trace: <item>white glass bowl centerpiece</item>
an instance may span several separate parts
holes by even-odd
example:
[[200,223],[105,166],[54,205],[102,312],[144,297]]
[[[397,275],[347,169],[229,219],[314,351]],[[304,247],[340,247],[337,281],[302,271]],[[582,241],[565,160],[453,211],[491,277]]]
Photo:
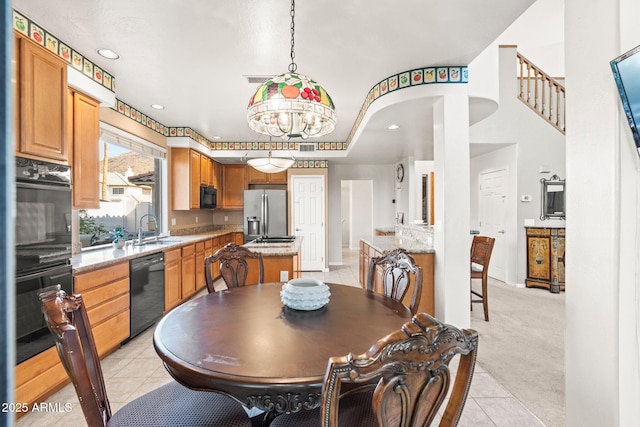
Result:
[[321,281],[313,279],[293,279],[284,284],[280,293],[283,304],[288,307],[297,310],[308,311],[320,309],[329,302],[330,292],[329,287]]

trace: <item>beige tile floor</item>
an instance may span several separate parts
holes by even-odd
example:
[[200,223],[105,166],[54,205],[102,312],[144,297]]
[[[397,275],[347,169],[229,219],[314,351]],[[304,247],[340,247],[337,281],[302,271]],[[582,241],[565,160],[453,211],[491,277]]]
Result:
[[[153,327],[104,359],[101,364],[113,413],[129,401],[167,382],[172,381],[155,352],[152,342]],[[512,427],[543,426],[545,425],[518,401],[515,397],[480,366],[476,364],[476,368],[467,402],[459,424],[462,427]],[[71,409],[67,412],[51,412],[31,413],[23,417],[15,424],[19,427],[34,426],[58,426],[62,427],[84,425],[82,412],[73,387],[68,385],[48,399],[47,403],[57,403],[59,407],[64,407],[66,403],[71,403]],[[329,272],[317,272],[303,273],[304,277],[315,278],[323,281],[358,286],[358,270],[359,266],[358,251],[344,249],[343,254],[343,265],[331,267]]]

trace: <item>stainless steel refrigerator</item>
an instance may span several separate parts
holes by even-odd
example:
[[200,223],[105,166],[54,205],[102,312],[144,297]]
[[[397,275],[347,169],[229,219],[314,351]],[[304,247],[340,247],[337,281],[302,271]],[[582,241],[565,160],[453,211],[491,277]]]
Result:
[[259,189],[257,190],[244,190],[244,239],[245,243],[260,237],[278,237],[287,235],[287,190],[269,190]]

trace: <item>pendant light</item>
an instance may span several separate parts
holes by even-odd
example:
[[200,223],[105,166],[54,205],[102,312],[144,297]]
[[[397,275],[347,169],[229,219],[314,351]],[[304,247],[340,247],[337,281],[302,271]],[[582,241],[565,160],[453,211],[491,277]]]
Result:
[[295,56],[294,48],[295,44],[295,0],[292,0],[290,13],[291,19],[291,62],[286,73],[273,77],[260,86],[250,100],[247,112],[247,116],[249,127],[256,132],[285,139],[317,137],[328,134],[335,129],[336,119],[335,107],[331,98],[323,87],[309,77],[296,72],[297,66],[294,60]]
[[267,158],[255,158],[247,160],[247,163],[254,168],[262,172],[267,173],[274,173],[281,172],[287,169],[293,165],[295,159],[281,158],[275,158],[271,156],[271,150]]

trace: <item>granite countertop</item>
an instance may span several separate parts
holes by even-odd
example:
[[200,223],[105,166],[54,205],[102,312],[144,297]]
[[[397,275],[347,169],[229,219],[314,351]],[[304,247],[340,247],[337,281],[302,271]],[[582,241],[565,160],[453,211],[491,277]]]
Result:
[[123,249],[116,249],[109,245],[99,248],[83,251],[72,256],[71,263],[74,273],[78,273],[93,270],[126,261],[143,256],[150,255],[154,253],[163,252],[169,249],[175,249],[190,244],[238,231],[233,229],[221,229],[219,230],[190,235],[168,236],[158,237],[162,244],[147,244],[139,246],[133,244],[129,240]]
[[265,256],[293,256],[299,253],[303,238],[298,235],[293,243],[253,243],[249,242],[243,245],[252,251],[261,253]]
[[435,253],[434,247],[429,247],[425,245],[420,245],[413,243],[408,244],[404,243],[396,236],[374,236],[370,239],[361,239],[363,242],[372,247],[381,253],[387,251],[399,248],[403,249],[410,253]]
[[[105,247],[84,251],[71,257],[71,263],[74,273],[81,273],[109,266],[140,257],[166,251],[234,232],[243,231],[234,229],[221,229],[212,231],[189,235],[167,236],[158,238],[164,243],[158,244],[133,245],[129,241],[123,249],[115,249],[110,245]],[[292,256],[298,253],[303,239],[299,236],[292,244],[263,244],[250,246],[252,251],[260,252],[265,256]]]

